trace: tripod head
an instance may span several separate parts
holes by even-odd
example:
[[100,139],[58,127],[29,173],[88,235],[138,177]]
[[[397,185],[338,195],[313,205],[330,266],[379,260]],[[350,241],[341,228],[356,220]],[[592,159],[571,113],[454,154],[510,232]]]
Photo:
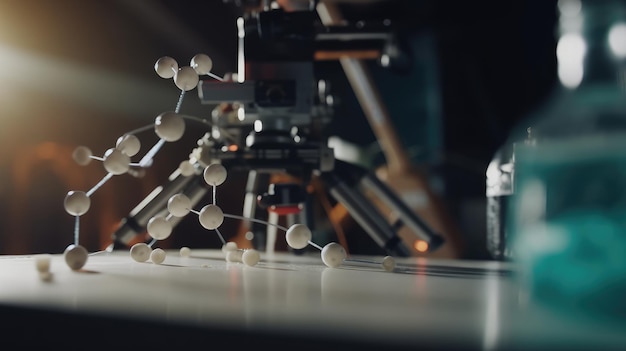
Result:
[[203,144],[212,146],[205,150],[205,160],[216,159],[220,161],[236,158],[231,153],[244,153],[260,149],[307,150],[307,155],[312,155],[312,150],[319,149],[319,162],[313,166],[306,162],[308,170],[331,171],[333,166],[332,150],[327,148],[327,127],[333,116],[333,105],[335,100],[330,93],[331,82],[318,77],[316,62],[323,60],[332,60],[342,56],[355,56],[379,59],[388,63],[388,52],[398,52],[397,48],[392,49],[396,40],[390,23],[326,26],[322,25],[313,6],[309,9],[291,11],[263,6],[263,1],[234,1],[247,12],[237,20],[238,38],[237,73],[229,76],[226,81],[200,80],[198,87],[199,100],[204,104],[218,104],[212,114],[213,132],[204,138]]

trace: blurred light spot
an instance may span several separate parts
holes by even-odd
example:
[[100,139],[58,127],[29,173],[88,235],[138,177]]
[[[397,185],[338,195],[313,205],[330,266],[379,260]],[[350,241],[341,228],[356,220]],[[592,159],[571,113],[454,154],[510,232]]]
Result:
[[260,120],[255,120],[254,123],[254,131],[257,132],[257,133],[262,131],[263,127],[262,121]]
[[558,75],[561,82],[566,88],[576,88],[581,82],[584,74],[583,63],[587,47],[586,48],[586,43],[580,34],[576,33],[569,33],[560,37],[560,38],[557,44],[556,53],[558,64]]
[[242,106],[237,109],[237,117],[239,121],[244,121],[245,119],[245,111]]
[[559,65],[558,70],[558,75],[561,82],[564,87],[568,88],[573,89],[579,86],[582,81],[583,76],[584,72],[583,65],[581,64],[579,65]]
[[0,79],[5,87],[10,87],[11,92],[26,90],[60,98],[75,104],[83,104],[108,111],[130,113],[145,114],[145,101],[168,101],[171,97],[171,90],[157,87],[152,80],[139,79],[95,66],[90,66],[76,62],[56,59],[36,52],[31,52],[0,44]]
[[609,31],[608,38],[609,46],[612,52],[616,57],[621,58],[626,58],[626,23],[619,23],[614,25],[613,25]]
[[390,63],[390,59],[389,55],[385,54],[383,54],[380,58],[380,64],[384,67],[388,67]]
[[429,246],[427,242],[422,240],[416,240],[414,243],[414,248],[419,252],[425,252],[427,251]]
[[41,160],[51,160],[56,159],[59,155],[59,148],[57,144],[50,142],[44,142],[46,143],[39,144],[36,149],[36,153],[37,157]]

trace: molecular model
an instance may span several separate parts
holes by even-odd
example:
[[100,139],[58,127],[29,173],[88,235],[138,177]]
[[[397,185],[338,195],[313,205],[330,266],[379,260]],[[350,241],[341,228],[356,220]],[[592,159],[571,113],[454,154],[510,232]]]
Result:
[[[205,75],[220,81],[224,79],[211,73],[212,61],[210,57],[204,54],[198,54],[192,58],[190,66],[179,67],[177,61],[167,56],[160,58],[154,65],[156,73],[161,77],[166,79],[173,78],[175,84],[181,91],[175,110],[161,113],[152,124],[137,129],[120,136],[117,140],[115,147],[106,150],[102,157],[94,156],[90,149],[84,146],[77,147],[73,154],[74,160],[80,165],[87,165],[93,160],[101,161],[107,174],[87,192],[74,190],[68,192],[64,200],[64,206],[67,213],[75,217],[74,232],[74,242],[64,250],[64,260],[71,270],[80,270],[86,263],[90,254],[79,242],[80,232],[80,217],[88,212],[91,202],[91,196],[113,176],[128,173],[152,166],[154,157],[165,143],[178,141],[184,134],[186,125],[185,120],[196,120],[211,126],[211,122],[191,116],[181,114],[180,109],[186,92],[195,88],[199,84],[199,75]],[[221,163],[212,163],[204,168],[203,175],[205,183],[213,188],[213,201],[198,210],[193,210],[191,201],[185,194],[179,193],[170,197],[167,204],[168,216],[154,216],[148,221],[146,229],[152,240],[148,243],[136,243],[130,249],[130,256],[134,261],[161,264],[166,260],[166,253],[163,249],[154,247],[159,240],[167,239],[173,231],[172,219],[186,216],[190,213],[197,215],[200,224],[205,229],[215,231],[222,243],[222,251],[227,262],[240,262],[248,266],[255,266],[261,261],[260,253],[254,249],[239,249],[235,242],[226,242],[219,229],[225,218],[252,221],[274,226],[286,232],[286,242],[292,249],[301,249],[310,245],[320,250],[322,262],[329,267],[337,267],[344,264],[381,266],[385,271],[392,271],[395,267],[395,260],[389,256],[385,257],[381,263],[347,258],[346,250],[339,244],[332,242],[322,247],[311,241],[312,235],[311,230],[303,224],[294,224],[289,228],[256,219],[224,213],[216,202],[216,188],[227,179],[227,171]],[[153,129],[159,139],[138,162],[132,162],[131,158],[136,156],[141,148],[141,143],[136,134]],[[184,176],[194,175],[195,167],[188,159],[179,164],[179,172]],[[180,256],[189,256],[191,250],[187,247],[181,247]],[[46,265],[44,259],[38,267],[45,274]]]

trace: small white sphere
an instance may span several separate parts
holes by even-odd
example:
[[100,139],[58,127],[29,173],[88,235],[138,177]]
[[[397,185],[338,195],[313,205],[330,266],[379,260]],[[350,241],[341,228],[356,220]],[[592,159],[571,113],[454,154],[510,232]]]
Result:
[[64,258],[67,265],[73,270],[80,270],[85,264],[88,258],[88,252],[83,246],[77,245],[72,244],[67,247],[64,252]]
[[152,217],[149,221],[147,225],[147,231],[151,237],[157,240],[163,240],[169,237],[171,233],[173,228],[171,223],[167,219],[163,217]]
[[186,195],[180,193],[172,196],[169,198],[167,205],[168,210],[171,215],[177,217],[184,217],[189,213],[192,206],[191,201]]
[[248,266],[255,266],[260,260],[260,254],[257,250],[253,249],[246,249],[248,250],[244,250],[244,251],[241,258],[243,263]]
[[202,226],[207,229],[212,230],[218,228],[222,224],[224,219],[224,215],[222,209],[215,205],[211,204],[203,207],[199,214],[199,221]]
[[231,251],[237,250],[238,248],[237,244],[234,242],[226,242],[222,247],[221,249],[223,253],[227,253]]
[[226,259],[227,262],[242,262],[243,250],[238,249],[236,250],[235,250],[227,252]]
[[79,146],[72,152],[72,157],[77,164],[83,166],[84,166],[90,163],[92,159],[91,158],[93,155],[92,151],[88,148],[84,146]]
[[69,191],[66,196],[64,200],[64,205],[65,209],[70,215],[79,216],[83,215],[89,210],[91,201],[89,196],[85,192],[81,191]]
[[191,254],[191,249],[188,247],[185,246],[180,248],[179,253],[181,257],[189,257]]
[[132,246],[130,250],[130,254],[131,258],[137,262],[143,262],[147,261],[150,257],[152,250],[150,246],[145,243],[137,243]]
[[227,176],[227,171],[223,165],[216,163],[207,166],[204,171],[204,179],[207,184],[213,186],[218,186],[222,184],[226,180]]
[[187,66],[178,69],[174,76],[174,81],[176,86],[180,89],[184,91],[189,91],[193,89],[198,85],[199,79],[198,73],[191,67]]
[[213,64],[212,60],[208,55],[204,54],[196,54],[192,59],[190,65],[199,75],[205,75],[210,73]]
[[184,160],[179,164],[179,168],[181,175],[186,176],[190,176],[194,174],[195,172],[195,168],[193,164],[188,160]]
[[312,237],[312,233],[309,228],[305,225],[301,224],[294,224],[287,230],[286,234],[286,238],[287,244],[291,247],[295,249],[301,249],[306,247],[309,243]]
[[182,116],[174,112],[169,111],[162,113],[156,117],[155,122],[155,132],[160,138],[165,140],[169,142],[173,142],[178,140],[184,135],[185,129],[185,122]]
[[381,264],[384,270],[390,272],[394,270],[395,268],[396,263],[394,258],[391,256],[385,256]]
[[111,148],[106,151],[104,157],[103,165],[107,172],[117,175],[123,174],[127,172],[130,168],[130,157],[126,154],[119,150],[115,148]]
[[51,261],[52,257],[50,254],[39,254],[34,257],[35,264],[36,268],[39,273],[48,273],[50,270]]
[[134,156],[140,151],[141,145],[140,141],[135,134],[127,134],[122,136],[117,139],[116,144],[116,148],[118,149],[130,157]]
[[173,77],[178,70],[178,64],[176,60],[168,56],[160,57],[155,64],[154,68],[157,74],[162,78],[168,79]]
[[321,257],[324,264],[329,267],[333,268],[337,267],[342,264],[344,260],[347,256],[345,249],[340,245],[336,243],[332,242],[323,247],[321,253]]
[[166,257],[166,253],[163,249],[157,248],[150,253],[150,260],[155,264],[159,264],[163,263]]

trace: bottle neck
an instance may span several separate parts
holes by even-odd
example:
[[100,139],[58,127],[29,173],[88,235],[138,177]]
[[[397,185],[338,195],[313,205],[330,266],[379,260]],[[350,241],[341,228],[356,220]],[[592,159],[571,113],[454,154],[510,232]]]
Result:
[[564,87],[572,89],[583,87],[602,85],[614,85],[621,86],[620,73],[626,58],[626,28],[625,3],[621,0],[563,0],[559,2],[569,5],[561,7],[559,22],[560,32],[557,50],[557,56],[559,68],[559,77]]

